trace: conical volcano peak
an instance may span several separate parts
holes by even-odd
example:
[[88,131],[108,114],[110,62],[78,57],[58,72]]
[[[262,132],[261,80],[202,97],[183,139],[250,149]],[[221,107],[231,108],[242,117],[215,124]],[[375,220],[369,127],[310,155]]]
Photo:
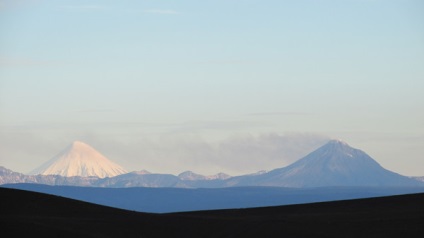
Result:
[[321,148],[325,150],[330,150],[334,152],[337,151],[337,152],[350,153],[355,150],[357,150],[349,145],[345,142],[341,140],[337,139],[333,139],[335,140],[331,140]]
[[345,142],[340,140],[331,140],[316,150],[312,152],[301,160],[298,162],[303,161],[313,162],[313,164],[318,163],[320,167],[331,166],[332,168],[339,167],[343,167],[346,165],[343,163],[359,163],[359,161],[363,161],[363,163],[370,164],[378,164],[364,152],[358,149],[354,148],[350,146]]
[[327,144],[329,145],[343,147],[350,147],[347,143],[339,139],[334,139],[330,140]]
[[80,141],[75,140],[77,141],[73,141],[71,144],[72,147],[89,146],[85,143]]
[[102,178],[107,177],[111,177],[128,172],[120,166],[114,163],[108,159],[99,152],[87,144],[80,141],[74,141],[61,152],[40,167],[31,172],[31,174],[53,175],[70,176],[96,176]]
[[65,149],[70,150],[94,150],[94,148],[93,148],[89,145],[83,142],[79,141],[74,141]]
[[90,148],[92,147],[83,142],[79,141],[75,141],[73,142],[66,147],[65,150],[77,150]]
[[288,166],[270,171],[253,178],[246,177],[237,184],[238,186],[255,185],[277,186],[290,187],[314,187],[337,186],[401,186],[405,185],[412,186],[416,186],[420,183],[385,169],[373,159],[363,151],[349,146],[348,144],[340,140],[331,140],[306,156]]
[[59,153],[56,157],[61,156],[70,157],[74,160],[97,160],[95,159],[105,160],[104,156],[99,152],[95,149],[89,145],[83,142],[79,141],[74,141],[66,147],[63,151]]

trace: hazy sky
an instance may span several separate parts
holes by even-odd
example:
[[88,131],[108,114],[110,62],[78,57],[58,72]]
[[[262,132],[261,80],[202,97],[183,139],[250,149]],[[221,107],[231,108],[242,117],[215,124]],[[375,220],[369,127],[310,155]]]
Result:
[[225,172],[235,175],[284,166],[307,154],[330,138],[338,138],[366,152],[386,168],[405,175],[424,175],[424,0],[144,0],[80,0],[0,0],[0,165],[18,172],[28,172],[54,156],[74,140],[84,141],[127,169],[176,174],[187,169],[206,174]]

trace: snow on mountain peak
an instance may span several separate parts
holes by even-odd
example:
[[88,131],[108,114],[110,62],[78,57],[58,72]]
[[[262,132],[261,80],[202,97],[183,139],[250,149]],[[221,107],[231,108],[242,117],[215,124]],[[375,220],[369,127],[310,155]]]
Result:
[[341,140],[336,140],[331,140],[326,144],[319,149],[326,152],[328,154],[332,154],[336,153],[340,155],[343,154],[348,157],[350,158],[354,158],[357,156],[354,156],[364,152],[354,148],[349,145],[345,142]]
[[31,172],[31,174],[54,175],[59,175],[68,177],[75,176],[81,176],[83,177],[94,176],[102,178],[107,177],[111,177],[126,173],[128,172],[120,166],[111,161],[87,144],[79,141],[74,141],[61,152],[48,161],[47,162]]
[[195,173],[191,171],[186,171],[181,173],[177,176],[181,179],[184,180],[202,180],[206,179],[205,176],[198,174]]
[[76,148],[81,147],[90,147],[90,146],[83,142],[79,141],[73,141],[70,146],[73,147],[78,147]]
[[135,171],[131,172],[132,174],[143,175],[150,174],[152,173],[146,170],[139,170],[141,171]]
[[338,139],[333,139],[329,141],[328,144],[340,146],[346,146],[350,147],[349,146],[345,141]]
[[213,175],[206,176],[192,172],[193,171],[186,171],[181,173],[177,176],[182,180],[189,180],[193,181],[198,180],[216,180],[214,179],[224,180],[230,178],[231,176],[224,173],[220,173]]

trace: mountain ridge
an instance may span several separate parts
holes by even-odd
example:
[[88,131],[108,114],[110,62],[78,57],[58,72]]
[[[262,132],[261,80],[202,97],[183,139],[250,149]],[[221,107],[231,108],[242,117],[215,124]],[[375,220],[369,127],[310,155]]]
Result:
[[243,186],[266,186],[289,187],[311,187],[334,186],[424,186],[424,181],[395,173],[384,168],[363,151],[349,146],[346,142],[338,140],[332,140],[304,157],[287,166],[269,171],[261,171],[257,173],[237,176],[232,177],[222,173],[210,176],[204,176],[188,170],[177,175],[152,173],[144,170],[120,174],[110,177],[99,178],[94,177],[74,176],[70,177],[57,175],[25,175],[9,171],[0,168],[0,184],[28,182],[58,185],[92,186],[97,187],[169,187],[192,188],[213,188]]

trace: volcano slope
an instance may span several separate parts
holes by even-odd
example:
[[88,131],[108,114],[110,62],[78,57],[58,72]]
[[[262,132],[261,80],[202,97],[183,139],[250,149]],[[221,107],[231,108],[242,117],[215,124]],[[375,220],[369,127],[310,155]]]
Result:
[[241,209],[201,211],[192,212],[159,214],[135,212],[97,205],[52,195],[8,188],[0,188],[0,231],[3,237],[24,237],[28,236],[59,237],[386,237],[421,237],[424,232],[424,193],[363,199],[284,206]]

